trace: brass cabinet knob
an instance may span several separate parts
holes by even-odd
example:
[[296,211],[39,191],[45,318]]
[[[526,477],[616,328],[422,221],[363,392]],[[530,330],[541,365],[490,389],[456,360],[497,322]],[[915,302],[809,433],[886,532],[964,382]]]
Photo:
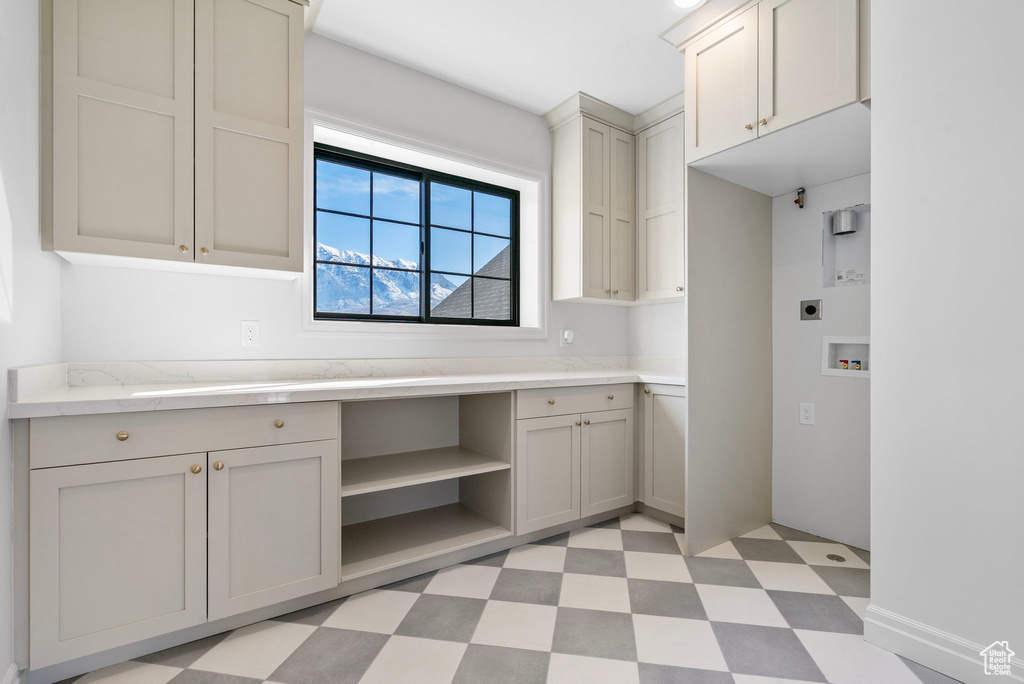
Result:
[[753,124],[749,123],[745,125],[745,130],[749,131],[753,130],[754,126]]
[[580,426],[581,424],[581,422],[580,421],[576,421],[575,424],[576,426]]
[[617,290],[613,290],[612,294],[616,294],[616,296],[619,292],[619,290],[615,289]]
[[201,465],[196,464],[196,465],[191,466],[190,470],[193,474],[197,474],[201,473],[202,469]]
[[278,419],[274,421],[274,427],[277,428],[283,428],[285,424],[283,420]]
[[765,118],[761,118],[758,123],[762,127],[767,125],[769,121]]
[[590,425],[590,421],[589,420],[585,420],[583,421],[585,425]]
[[614,395],[613,394],[609,394],[608,397],[609,400],[613,400],[614,399]]
[[607,289],[606,288],[605,293],[609,294],[611,293],[611,289]]
[[116,436],[117,440],[121,441],[125,441],[129,439],[129,433],[125,431],[121,431],[116,434]]
[[184,254],[188,253],[189,249],[188,245],[184,244],[183,244],[179,246],[179,251]]
[[683,291],[683,287],[681,286],[677,286],[676,289],[677,292],[679,292]]
[[218,461],[213,464],[213,466],[214,470],[219,471],[223,470],[224,466],[223,462]]
[[547,402],[551,405],[555,404],[555,401],[557,401],[553,398],[549,398]]
[[644,390],[644,394],[650,394],[651,392],[652,391],[648,388],[645,388]]
[[200,250],[200,254],[205,256],[209,254],[209,249],[203,246]]

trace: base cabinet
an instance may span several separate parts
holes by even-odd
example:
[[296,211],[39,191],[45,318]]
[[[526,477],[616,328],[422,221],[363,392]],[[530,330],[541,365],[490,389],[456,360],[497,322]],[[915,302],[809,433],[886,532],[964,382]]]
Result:
[[685,387],[649,385],[644,388],[644,503],[648,506],[685,519],[686,460],[685,455],[686,421],[687,412]]
[[517,533],[523,534],[579,519],[581,515],[580,488],[581,422],[578,415],[560,416],[517,420],[517,480],[518,492]]
[[581,465],[581,516],[587,516],[630,505],[634,502],[633,409],[623,409],[582,414]]
[[36,470],[30,474],[30,634],[31,664],[34,669],[206,622],[206,514],[207,502],[206,453]]

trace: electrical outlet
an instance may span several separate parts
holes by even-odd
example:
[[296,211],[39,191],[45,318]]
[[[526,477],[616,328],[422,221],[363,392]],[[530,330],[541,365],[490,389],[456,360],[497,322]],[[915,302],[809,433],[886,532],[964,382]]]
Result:
[[800,403],[799,423],[805,425],[815,425],[815,406],[811,403]]
[[259,321],[241,321],[241,342],[242,346],[259,346],[260,342],[260,336]]
[[563,330],[565,331],[560,331],[560,335],[559,339],[560,343],[560,347],[566,347],[570,346],[573,342],[574,336],[574,332],[571,330]]

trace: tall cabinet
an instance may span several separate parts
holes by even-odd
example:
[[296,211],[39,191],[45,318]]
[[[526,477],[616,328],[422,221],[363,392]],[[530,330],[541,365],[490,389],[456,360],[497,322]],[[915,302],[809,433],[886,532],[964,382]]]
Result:
[[165,0],[131,3],[115,0],[51,1],[44,6],[44,23],[53,58],[44,60],[43,78],[50,84],[43,106],[44,150],[44,244],[71,259],[86,254],[293,271],[302,270],[302,69],[303,7],[292,0]]

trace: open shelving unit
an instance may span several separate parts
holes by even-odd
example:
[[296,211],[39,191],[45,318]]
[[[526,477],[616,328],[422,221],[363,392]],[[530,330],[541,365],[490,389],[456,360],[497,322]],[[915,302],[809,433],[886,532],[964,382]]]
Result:
[[341,582],[507,536],[512,535],[512,449],[513,405],[511,392],[487,394],[359,401],[342,403],[341,532]]

